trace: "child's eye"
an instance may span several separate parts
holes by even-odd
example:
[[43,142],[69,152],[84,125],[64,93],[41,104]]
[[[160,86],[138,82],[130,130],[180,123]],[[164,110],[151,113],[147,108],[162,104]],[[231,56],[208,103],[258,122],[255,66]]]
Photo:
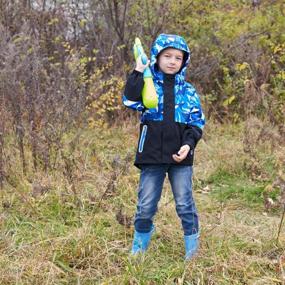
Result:
[[176,57],[177,60],[181,61],[183,59],[180,57]]

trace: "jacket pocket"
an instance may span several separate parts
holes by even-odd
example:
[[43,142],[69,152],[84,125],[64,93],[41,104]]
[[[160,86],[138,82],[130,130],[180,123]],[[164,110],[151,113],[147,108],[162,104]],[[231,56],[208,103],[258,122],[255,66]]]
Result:
[[141,153],[142,153],[143,149],[146,136],[147,132],[147,125],[144,125],[142,130],[140,139],[139,143],[139,147],[138,152]]

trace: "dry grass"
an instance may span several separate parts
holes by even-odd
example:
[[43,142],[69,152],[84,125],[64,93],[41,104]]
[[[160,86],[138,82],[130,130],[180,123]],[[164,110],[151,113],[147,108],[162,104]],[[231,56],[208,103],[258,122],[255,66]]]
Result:
[[[130,223],[135,210],[138,172],[132,164],[137,138],[137,127],[127,123],[125,125],[109,130],[86,131],[82,136],[78,147],[73,155],[78,165],[72,170],[73,180],[68,182],[62,171],[23,178],[17,169],[11,179],[14,183],[6,183],[1,195],[0,284],[200,284],[248,284],[257,285],[284,284],[285,235],[283,226],[278,244],[276,238],[280,217],[280,210],[266,212],[263,204],[257,201],[251,208],[251,200],[240,192],[240,188],[232,183],[242,184],[245,190],[256,185],[262,187],[272,182],[281,167],[275,165],[277,155],[284,153],[281,147],[265,147],[262,158],[258,157],[264,176],[258,180],[258,174],[252,179],[255,169],[244,168],[245,162],[251,161],[253,154],[244,151],[243,126],[229,128],[209,123],[208,131],[197,149],[195,175],[195,195],[200,215],[201,229],[201,247],[198,255],[192,262],[183,263],[184,248],[180,223],[176,215],[169,183],[165,183],[165,189],[156,218],[157,231],[153,238],[149,251],[142,259],[131,259],[129,255],[133,229]],[[224,193],[231,186],[236,196],[225,199]],[[227,181],[223,183],[223,174],[227,175]]]

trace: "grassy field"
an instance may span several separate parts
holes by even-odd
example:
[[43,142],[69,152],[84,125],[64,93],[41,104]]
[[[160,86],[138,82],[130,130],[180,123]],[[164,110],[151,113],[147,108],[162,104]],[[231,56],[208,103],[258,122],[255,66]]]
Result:
[[273,139],[262,140],[262,129],[255,128],[256,122],[247,125],[231,126],[208,123],[204,137],[197,148],[194,178],[194,194],[200,215],[201,231],[201,247],[196,258],[186,264],[183,259],[184,253],[183,235],[180,224],[175,212],[174,201],[167,180],[155,222],[157,230],[152,240],[149,250],[145,256],[135,259],[129,256],[133,230],[132,219],[135,210],[137,185],[139,172],[133,165],[138,126],[127,122],[123,125],[106,130],[102,129],[83,130],[75,147],[70,147],[75,133],[66,137],[66,158],[60,161],[55,171],[33,174],[32,170],[23,178],[12,139],[9,148],[15,159],[1,193],[0,231],[0,284],[198,284],[241,284],[258,285],[285,284],[285,224],[281,229],[278,241],[277,237],[282,213],[282,200],[285,159],[285,147],[281,144],[274,144]]

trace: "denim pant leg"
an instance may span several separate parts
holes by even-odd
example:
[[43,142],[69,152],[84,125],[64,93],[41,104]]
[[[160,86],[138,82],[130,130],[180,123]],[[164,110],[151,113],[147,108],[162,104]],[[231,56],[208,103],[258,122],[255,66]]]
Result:
[[161,196],[163,184],[166,174],[166,167],[159,165],[150,165],[146,166],[143,166],[141,170],[140,180],[138,192],[138,198],[137,209],[134,222],[136,231],[144,233],[145,232],[150,232],[153,224],[153,218],[157,210],[157,206]]
[[199,229],[198,216],[197,211],[194,200],[192,194],[192,166],[172,165],[168,170],[168,175],[173,193],[176,205],[176,209],[177,213],[181,220],[183,229],[185,235],[190,235],[198,233]]

